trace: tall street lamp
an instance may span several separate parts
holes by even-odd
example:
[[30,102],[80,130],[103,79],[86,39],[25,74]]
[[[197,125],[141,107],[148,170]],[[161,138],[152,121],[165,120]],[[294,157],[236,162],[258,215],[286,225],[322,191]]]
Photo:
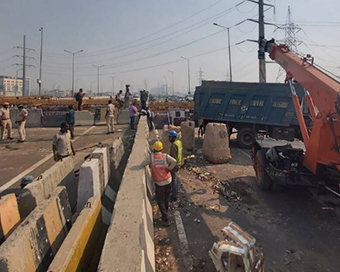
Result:
[[188,92],[189,96],[191,94],[190,91],[190,61],[189,59],[182,56],[181,57],[181,58],[187,61],[188,67]]
[[228,38],[228,43],[229,59],[229,70],[230,78],[230,82],[232,82],[232,72],[231,55],[230,38],[230,27],[226,27],[218,24],[217,23],[213,23],[213,25],[220,27],[226,30],[227,30]]
[[174,84],[174,72],[170,70],[167,71],[170,72],[172,75],[172,94],[174,97],[174,89],[175,91]]
[[72,52],[64,49],[64,51],[72,55],[72,96],[74,96],[74,63],[75,55],[79,53],[83,52],[83,50],[80,50],[76,52]]
[[93,67],[97,68],[97,96],[99,93],[99,69],[105,66],[103,65],[99,66],[93,65]]

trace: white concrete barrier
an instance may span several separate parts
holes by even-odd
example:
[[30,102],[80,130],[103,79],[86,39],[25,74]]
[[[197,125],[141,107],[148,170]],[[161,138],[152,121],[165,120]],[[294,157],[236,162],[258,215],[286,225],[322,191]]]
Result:
[[108,148],[106,147],[102,147],[104,148],[96,148],[93,152],[92,154],[102,154],[103,165],[104,171],[104,185],[105,187],[108,183],[109,178],[110,174],[110,161],[108,157],[109,157],[108,152]]
[[75,125],[78,126],[90,126],[94,125],[94,113],[93,115],[90,111],[84,110],[82,111],[76,111],[75,114]]

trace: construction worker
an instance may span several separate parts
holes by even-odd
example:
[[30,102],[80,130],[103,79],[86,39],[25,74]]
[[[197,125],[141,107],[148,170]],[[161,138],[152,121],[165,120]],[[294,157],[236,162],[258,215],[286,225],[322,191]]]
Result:
[[19,124],[18,125],[19,140],[16,142],[21,143],[22,143],[26,141],[26,132],[25,128],[26,120],[28,115],[28,111],[26,109],[25,110],[23,105],[20,105],[18,106],[19,112],[17,116],[17,119],[15,123]]
[[68,157],[72,154],[75,155],[75,152],[71,141],[71,137],[69,129],[70,129],[69,125],[67,122],[63,122],[60,126],[60,130],[53,138],[53,144],[52,148],[54,156],[54,161],[59,161],[63,159],[64,158]]
[[177,173],[182,164],[182,142],[176,138],[178,135],[176,131],[172,130],[170,130],[168,136],[169,136],[169,140],[171,144],[170,151],[170,156],[176,158],[176,166],[171,170],[172,179],[171,188],[172,186],[171,195],[171,201],[177,201],[178,195],[178,182]]
[[9,104],[10,103],[6,102],[3,104],[3,108],[0,111],[1,129],[1,140],[4,140],[5,138],[5,131],[7,128],[7,138],[11,140],[13,139],[12,136],[12,123],[10,117],[10,113]]
[[114,117],[115,107],[112,103],[112,100],[109,100],[106,112],[106,118],[107,128],[108,132],[106,134],[114,133]]
[[162,153],[163,147],[162,142],[156,141],[153,145],[153,152],[146,157],[142,163],[142,166],[149,166],[151,170],[151,174],[152,178],[155,183],[155,188],[156,200],[162,215],[162,224],[166,227],[170,225],[168,214],[168,210],[169,206],[171,190],[171,171],[176,165],[176,159],[165,153]]

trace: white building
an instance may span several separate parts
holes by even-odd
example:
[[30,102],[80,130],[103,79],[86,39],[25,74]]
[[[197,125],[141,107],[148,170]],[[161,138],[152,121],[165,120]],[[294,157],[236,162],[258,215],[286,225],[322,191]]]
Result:
[[[23,80],[20,78],[5,76],[0,76],[0,96],[22,96]],[[26,93],[29,93],[30,87],[30,78],[26,78]]]

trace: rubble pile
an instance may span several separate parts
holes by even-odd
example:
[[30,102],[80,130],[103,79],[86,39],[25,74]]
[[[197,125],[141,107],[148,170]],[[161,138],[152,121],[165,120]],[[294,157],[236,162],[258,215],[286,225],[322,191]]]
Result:
[[221,182],[217,182],[214,186],[214,191],[220,194],[226,199],[229,201],[233,202],[242,201],[242,199],[238,192],[237,192],[234,190],[232,188],[229,182],[227,181],[219,181]]

